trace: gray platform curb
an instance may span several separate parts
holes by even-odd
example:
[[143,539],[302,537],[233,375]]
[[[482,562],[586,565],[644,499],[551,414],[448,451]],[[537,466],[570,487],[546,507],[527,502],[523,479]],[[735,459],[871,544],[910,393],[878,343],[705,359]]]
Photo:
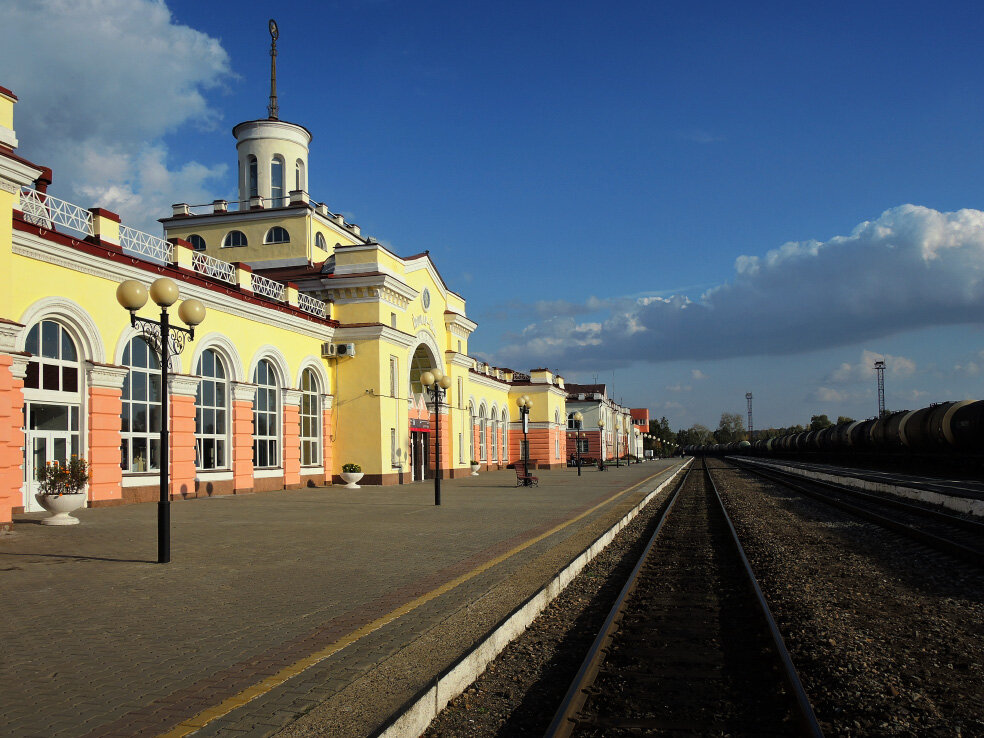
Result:
[[743,457],[729,457],[727,458],[765,467],[773,467],[804,478],[833,482],[865,491],[871,491],[884,493],[937,505],[963,513],[984,517],[984,501],[961,497],[946,495],[928,490],[897,485],[893,485],[841,475],[828,474],[808,469],[785,465],[781,463]]
[[693,460],[689,459],[669,477],[662,482],[612,527],[598,538],[563,569],[547,584],[518,607],[469,651],[463,655],[448,669],[436,678],[433,686],[419,693],[385,722],[383,727],[372,735],[377,738],[415,738],[423,733],[432,721],[451,700],[460,694],[483,673],[485,669],[512,640],[521,635],[545,608],[613,539],[647,505],[682,473]]

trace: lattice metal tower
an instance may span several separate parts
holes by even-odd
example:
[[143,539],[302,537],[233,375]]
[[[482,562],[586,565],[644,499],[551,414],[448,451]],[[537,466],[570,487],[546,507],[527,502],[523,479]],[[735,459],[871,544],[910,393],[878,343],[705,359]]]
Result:
[[885,399],[885,388],[884,383],[885,363],[883,359],[875,362],[874,366],[876,371],[877,379],[878,405],[878,417],[881,418],[886,414]]
[[753,424],[753,410],[752,412],[753,395],[750,391],[745,395],[747,403],[748,429],[749,441],[753,440],[754,427]]

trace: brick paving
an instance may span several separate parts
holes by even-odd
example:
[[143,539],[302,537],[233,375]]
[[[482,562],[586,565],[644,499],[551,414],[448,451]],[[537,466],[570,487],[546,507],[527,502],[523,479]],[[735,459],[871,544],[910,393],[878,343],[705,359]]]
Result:
[[[16,516],[13,534],[0,537],[0,709],[4,736],[127,736],[160,734],[399,608],[553,528],[667,466],[660,462],[607,471],[585,470],[580,480],[572,469],[539,472],[540,488],[516,488],[512,470],[442,482],[442,507],[433,506],[433,484],[355,490],[333,487],[184,501],[172,504],[172,563],[156,565],[156,504],[77,511],[81,525],[61,528],[37,525],[44,513]],[[206,725],[201,735],[270,735],[326,702],[356,689],[367,674],[504,583],[523,566],[564,541],[589,534],[654,485],[642,487],[379,627],[240,707]],[[370,707],[380,713],[399,705],[407,695],[395,694]],[[434,676],[422,669],[404,680],[406,691]],[[461,634],[462,649],[476,634]]]

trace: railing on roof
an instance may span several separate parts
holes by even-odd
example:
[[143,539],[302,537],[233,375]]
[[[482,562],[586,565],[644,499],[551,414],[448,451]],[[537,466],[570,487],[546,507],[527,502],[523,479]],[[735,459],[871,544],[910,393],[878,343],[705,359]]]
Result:
[[251,274],[253,294],[261,295],[281,302],[286,301],[286,285],[256,274]]
[[132,255],[144,257],[151,261],[162,263],[170,263],[173,259],[173,245],[165,240],[147,233],[122,225],[120,225],[120,245],[124,251]]
[[[246,212],[251,210],[250,201],[227,201],[222,200],[209,203],[199,204],[186,204],[188,215],[196,216],[230,212]],[[264,208],[284,207],[292,203],[289,196],[277,198],[263,197]],[[323,207],[324,204],[309,197],[309,203],[313,208]],[[329,210],[329,217],[335,216]],[[216,203],[220,203],[218,211],[216,207]]]
[[31,188],[22,188],[20,195],[20,207],[27,222],[51,229],[57,224],[88,237],[94,235],[92,213],[85,209],[56,197],[43,193]]
[[327,303],[302,293],[298,295],[298,306],[300,310],[314,315],[321,318],[328,318],[328,312]]
[[192,257],[192,264],[194,269],[197,273],[223,281],[232,284],[237,284],[236,272],[236,268],[234,264],[217,259],[202,252],[193,252]]

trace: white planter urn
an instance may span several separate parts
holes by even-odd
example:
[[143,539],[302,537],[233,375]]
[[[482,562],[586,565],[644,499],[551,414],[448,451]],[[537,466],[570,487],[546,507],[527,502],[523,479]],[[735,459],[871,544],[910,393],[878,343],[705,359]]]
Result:
[[51,495],[36,494],[35,497],[38,502],[51,516],[40,521],[42,525],[74,525],[80,522],[77,518],[71,517],[69,513],[84,507],[87,501],[87,494],[83,492],[69,494]]
[[472,471],[471,476],[478,476],[479,474],[480,464],[471,464],[470,466]]
[[344,488],[351,489],[358,489],[362,488],[356,483],[364,476],[364,472],[341,472],[340,476],[347,483]]

